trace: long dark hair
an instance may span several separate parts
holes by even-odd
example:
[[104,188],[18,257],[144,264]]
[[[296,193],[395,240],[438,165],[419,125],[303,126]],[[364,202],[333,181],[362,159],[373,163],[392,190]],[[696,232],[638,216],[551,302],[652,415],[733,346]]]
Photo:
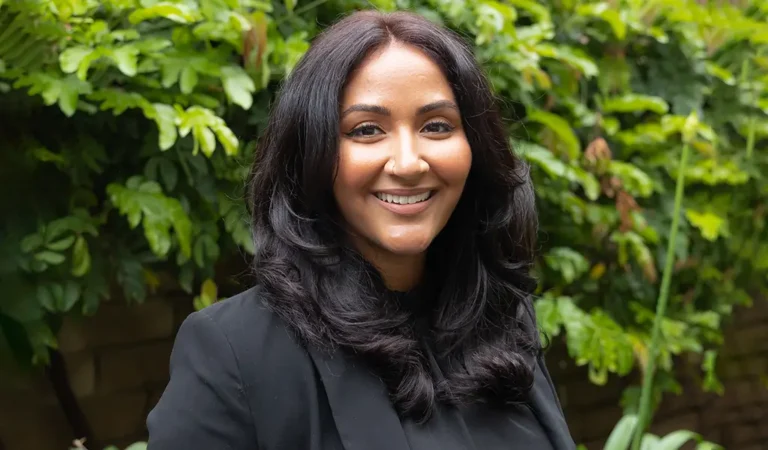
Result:
[[[342,349],[368,360],[386,383],[393,403],[401,415],[427,420],[436,401],[461,404],[481,401],[500,405],[525,401],[533,381],[532,361],[540,350],[530,299],[535,283],[529,274],[536,238],[537,224],[534,196],[527,166],[512,154],[489,84],[466,43],[459,36],[416,15],[403,12],[387,14],[365,10],[346,17],[320,35],[283,85],[256,154],[249,188],[256,253],[253,264],[257,281],[267,292],[265,301],[304,343],[325,350]],[[473,159],[465,190],[449,222],[429,248],[426,267],[438,288],[429,310],[429,339],[448,366],[441,381],[434,380],[421,342],[426,333],[416,331],[408,312],[390,300],[379,275],[346,241],[332,191],[338,152],[340,98],[348,76],[371,52],[396,41],[420,49],[441,68],[456,96]]]

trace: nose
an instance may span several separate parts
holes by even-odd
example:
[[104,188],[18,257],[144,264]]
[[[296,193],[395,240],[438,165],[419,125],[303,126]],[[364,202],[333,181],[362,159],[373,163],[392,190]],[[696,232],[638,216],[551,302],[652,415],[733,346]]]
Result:
[[394,142],[391,156],[385,167],[385,171],[390,175],[409,180],[416,180],[422,175],[429,171],[429,165],[422,157],[418,148],[417,139],[410,133],[402,133],[400,137]]

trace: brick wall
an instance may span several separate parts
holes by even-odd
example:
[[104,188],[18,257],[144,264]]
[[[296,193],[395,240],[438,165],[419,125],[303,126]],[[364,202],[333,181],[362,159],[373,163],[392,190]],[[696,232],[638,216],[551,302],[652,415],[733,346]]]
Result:
[[[65,358],[72,387],[98,439],[103,443],[123,445],[143,438],[145,417],[160,395],[168,377],[168,360],[174,334],[184,317],[191,311],[191,299],[183,296],[175,298],[150,301],[134,307],[111,303],[104,304],[95,317],[81,320],[67,320],[60,334],[60,348]],[[754,307],[738,312],[726,332],[726,343],[719,370],[726,392],[724,396],[701,393],[696,368],[680,364],[680,374],[684,388],[684,395],[667,397],[655,419],[654,432],[664,434],[682,428],[698,431],[730,450],[768,450],[768,330],[768,302],[761,302]],[[32,376],[3,369],[0,375],[0,450],[66,450],[73,437],[49,385],[42,376]],[[607,386],[597,387],[588,381],[585,370],[574,365],[561,346],[554,346],[548,354],[548,363],[558,389],[574,438],[591,449],[599,449],[621,414],[619,398],[628,380],[611,379]]]
[[[191,300],[187,297],[175,298],[171,296],[163,300],[151,300],[139,305],[128,306],[120,303],[103,303],[95,317],[84,319],[66,319],[59,335],[59,347],[66,363],[70,384],[99,443],[123,445],[144,438],[144,422],[148,412],[158,399],[168,379],[168,362],[174,336],[181,322],[191,310]],[[4,369],[0,373],[0,450],[67,450],[73,439],[80,436],[73,436],[50,385],[42,374],[22,373],[18,370],[8,371]]]

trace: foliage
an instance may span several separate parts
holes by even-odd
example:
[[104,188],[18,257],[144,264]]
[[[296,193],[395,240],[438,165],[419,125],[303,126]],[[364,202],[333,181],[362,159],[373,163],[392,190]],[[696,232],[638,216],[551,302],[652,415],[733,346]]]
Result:
[[[646,433],[642,435],[641,446],[641,450],[678,450],[691,441],[696,441],[696,450],[716,450],[723,449],[719,445],[703,440],[699,434],[690,431],[680,430],[669,433],[662,437],[657,436],[651,433]],[[634,433],[638,427],[640,420],[638,416],[633,414],[627,414],[618,421],[608,438],[603,450],[628,450]]]
[[[705,388],[716,389],[715,362],[721,326],[736,305],[749,305],[755,292],[764,289],[768,268],[768,239],[765,228],[768,154],[761,150],[768,139],[768,4],[763,0],[742,0],[730,3],[683,0],[623,0],[600,2],[505,0],[324,0],[309,2],[254,0],[0,0],[0,141],[5,148],[0,160],[0,199],[8,216],[0,239],[0,275],[6,295],[0,301],[0,330],[20,361],[44,363],[63,314],[93,314],[100,302],[116,295],[137,303],[170,278],[196,297],[197,308],[213,302],[221,295],[214,282],[223,276],[215,267],[252,249],[241,193],[250,155],[280,80],[291,70],[321,27],[345,12],[371,6],[387,10],[410,8],[471,38],[503,104],[514,148],[531,164],[537,191],[542,235],[537,309],[543,330],[553,337],[563,333],[571,356],[599,383],[647,365],[659,284],[658,276],[673,219],[680,219],[666,316],[660,318],[659,377],[668,377],[675,354],[705,354]],[[682,170],[686,179],[682,214],[674,216],[674,180]],[[690,163],[678,164],[683,142],[690,142]],[[700,118],[694,126],[685,126],[690,112]]]

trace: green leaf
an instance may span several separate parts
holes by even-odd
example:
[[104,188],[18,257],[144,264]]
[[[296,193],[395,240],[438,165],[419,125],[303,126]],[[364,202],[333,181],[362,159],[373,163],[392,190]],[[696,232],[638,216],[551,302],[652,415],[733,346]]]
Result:
[[89,272],[91,263],[91,258],[87,243],[87,242],[83,236],[78,236],[73,248],[72,259],[72,269],[71,273],[76,277],[80,277]]
[[127,216],[132,226],[136,225],[141,221],[146,239],[154,253],[159,256],[165,256],[171,248],[170,229],[174,230],[182,253],[188,256],[191,254],[191,222],[179,201],[174,198],[167,197],[162,193],[162,189],[156,182],[143,180],[139,175],[128,180],[125,186],[115,183],[107,185],[107,191],[112,201],[118,208],[122,214]]
[[95,51],[89,47],[79,46],[77,47],[69,47],[59,55],[59,61],[61,69],[63,72],[68,74],[75,73],[79,68],[84,59]]
[[603,2],[600,3],[586,4],[579,5],[576,9],[577,14],[587,16],[592,16],[597,17],[607,22],[613,31],[617,39],[624,40],[626,36],[626,25],[621,16],[620,12],[612,8],[610,4]]
[[296,4],[296,0],[284,0],[284,3],[287,10],[292,13],[294,10]]
[[148,20],[156,18],[164,18],[179,23],[186,24],[194,22],[199,19],[199,14],[188,6],[184,4],[167,2],[159,2],[149,7],[137,9],[129,15],[129,20],[132,24],[136,24]]
[[22,252],[27,253],[32,252],[42,246],[44,242],[43,237],[39,234],[35,233],[27,236],[21,241],[20,246]]
[[532,143],[521,141],[513,144],[518,150],[521,156],[529,162],[541,168],[552,178],[562,178],[581,185],[583,188],[587,197],[591,200],[595,200],[599,197],[600,189],[599,183],[595,177],[580,167],[574,165],[576,161],[568,165],[559,159],[547,149]]
[[640,450],[656,450],[660,439],[659,437],[655,435],[650,433],[646,433],[642,438]]
[[724,394],[724,387],[718,378],[716,372],[717,351],[713,350],[708,350],[704,352],[704,356],[702,360],[701,368],[705,376],[702,385],[705,392],[714,392],[720,395]]
[[685,430],[678,430],[667,435],[660,440],[654,450],[678,450],[687,442],[691,440],[697,440],[700,436],[693,432]]
[[197,106],[193,106],[184,111],[180,109],[177,110],[179,117],[179,135],[184,138],[192,131],[196,146],[201,146],[206,156],[211,156],[215,148],[215,138],[218,138],[228,154],[236,154],[238,149],[238,144],[237,139],[221,118],[217,116],[209,109]]
[[178,180],[178,170],[175,164],[171,161],[167,159],[161,159],[159,164],[159,168],[160,176],[166,188],[166,190],[171,191],[175,188]]
[[145,442],[137,442],[135,443],[130,445],[124,450],[147,450],[147,443]]
[[49,250],[56,251],[63,251],[69,248],[75,241],[75,236],[69,236],[63,239],[47,244],[46,246]]
[[560,334],[562,318],[560,316],[557,306],[558,298],[550,296],[544,296],[534,302],[536,312],[536,316],[540,331],[549,337],[554,337]]
[[685,215],[691,225],[699,229],[703,237],[710,241],[715,241],[721,236],[727,235],[727,224],[726,220],[718,215],[711,212],[701,212],[686,208]]
[[608,98],[602,101],[602,109],[604,113],[613,113],[617,112],[624,113],[650,111],[660,114],[665,114],[669,111],[669,106],[665,100],[659,97],[636,94],[626,94],[619,97],[614,97]]
[[247,110],[251,107],[253,101],[252,94],[255,90],[255,84],[248,74],[241,68],[237,66],[228,66],[221,69],[223,85],[228,98],[234,103]]
[[570,284],[578,277],[586,273],[589,269],[589,261],[581,254],[571,248],[563,247],[555,247],[548,252],[543,258],[549,267],[561,273],[566,284]]
[[49,251],[41,251],[43,252],[36,253],[35,256],[36,259],[52,265],[57,265],[63,263],[66,259],[64,255],[55,252]]
[[196,70],[192,66],[188,66],[183,68],[181,72],[180,83],[180,90],[185,94],[190,94],[194,89],[198,82],[198,75]]
[[139,52],[137,48],[131,45],[126,45],[112,50],[110,54],[111,58],[116,64],[122,73],[128,76],[135,76],[137,72],[137,59]]
[[647,197],[652,195],[654,188],[654,183],[650,176],[634,165],[621,161],[611,160],[608,167],[608,172],[617,177],[621,180],[625,189],[634,196]]
[[705,67],[708,73],[716,78],[720,79],[724,83],[729,86],[733,86],[736,85],[736,79],[732,72],[727,69],[712,62],[709,61],[705,63]]
[[59,289],[57,289],[51,284],[47,284],[38,286],[37,293],[37,299],[42,307],[46,310],[50,312],[56,312],[57,310],[56,305],[58,301],[57,296],[63,295],[63,289],[59,293],[60,286],[56,285]]
[[540,123],[553,131],[565,147],[566,153],[571,159],[575,159],[579,157],[581,153],[580,143],[574,132],[566,120],[556,114],[534,109],[528,112],[527,119],[534,122]]
[[58,305],[58,312],[64,313],[70,311],[79,299],[81,292],[81,287],[78,283],[71,281],[67,281],[64,287],[63,294]]
[[158,145],[161,150],[166,150],[170,148],[175,144],[177,137],[177,130],[176,123],[179,117],[173,107],[165,104],[156,103],[152,105],[154,113],[153,113],[151,118],[154,119],[158,127],[159,133],[159,140]]
[[506,2],[520,10],[524,10],[531,14],[537,21],[546,25],[551,23],[551,18],[549,10],[544,6],[533,0],[506,0]]
[[626,415],[621,418],[612,431],[604,447],[604,450],[628,450],[634,431],[638,424],[638,417],[633,414],[631,415]]
[[599,72],[596,64],[586,53],[581,50],[569,47],[541,43],[535,46],[535,50],[541,57],[547,57],[559,60],[581,71],[586,77],[591,78],[597,76]]

